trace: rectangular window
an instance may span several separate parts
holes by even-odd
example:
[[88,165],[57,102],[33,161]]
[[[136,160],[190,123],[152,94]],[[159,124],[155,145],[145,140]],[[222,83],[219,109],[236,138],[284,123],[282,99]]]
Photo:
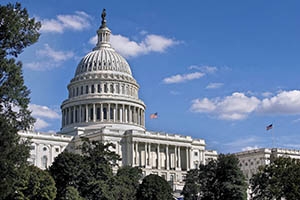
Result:
[[84,93],[88,94],[88,85],[86,85],[86,92]]

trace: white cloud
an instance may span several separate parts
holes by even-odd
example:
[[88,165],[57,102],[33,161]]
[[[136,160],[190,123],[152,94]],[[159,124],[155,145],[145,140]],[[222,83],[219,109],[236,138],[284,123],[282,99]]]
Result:
[[45,44],[43,49],[37,51],[37,55],[39,55],[47,57],[54,60],[56,62],[64,61],[69,59],[73,57],[74,55],[74,53],[70,51],[56,51],[53,49],[47,44]]
[[[111,43],[113,48],[119,53],[125,57],[129,58],[130,57],[135,57],[140,55],[147,54],[153,52],[157,52],[162,53],[164,52],[170,47],[180,43],[180,42],[177,41],[163,36],[151,34],[146,35],[148,34],[145,32],[143,32],[144,39],[140,42],[138,42],[131,40],[127,37],[120,35],[111,35]],[[97,36],[93,36],[89,41],[90,44],[96,45],[97,41]]]
[[41,20],[42,25],[41,30],[41,32],[46,32],[63,33],[66,29],[72,30],[79,31],[87,28],[90,27],[90,21],[91,17],[89,15],[82,11],[78,11],[74,13],[76,14],[70,15],[58,15],[57,14],[56,19],[47,19]]
[[199,72],[193,72],[195,73],[183,74],[184,75],[179,74],[169,77],[163,79],[163,82],[167,84],[178,83],[180,83],[196,79],[198,79],[204,76],[206,74]]
[[60,119],[61,118],[57,111],[49,108],[50,107],[34,104],[29,104],[29,110],[31,110],[32,111],[32,115],[36,120],[34,127],[35,130],[41,130],[46,128],[50,126],[51,124],[46,120],[51,120],[51,121]]
[[31,104],[30,103],[29,108],[32,112],[32,115],[35,117],[39,117],[51,119],[59,119],[60,117],[60,115],[55,111],[46,106],[43,106],[35,104]]
[[260,111],[260,112],[270,114],[300,114],[300,91],[298,90],[293,90],[289,91],[282,91],[275,96],[268,98],[263,99],[261,104]]
[[25,65],[23,66],[36,71],[41,71],[48,70],[61,66],[62,62],[63,62],[72,58],[74,58],[74,53],[71,51],[63,51],[55,50],[52,48],[47,44],[45,44],[43,49],[41,49],[36,51],[37,57],[37,61],[23,64]]
[[206,87],[206,89],[216,89],[221,87],[225,84],[221,83],[209,83]]
[[208,98],[201,99],[197,99],[192,101],[192,105],[190,109],[193,112],[206,113],[210,113],[214,114],[218,116],[218,118],[226,120],[241,120],[246,118],[248,114],[249,114],[255,110],[260,102],[256,97],[248,97],[243,93],[236,92],[229,96],[228,96],[222,99],[218,98],[216,98],[212,100],[206,99]]
[[34,129],[36,130],[40,130],[46,128],[50,126],[50,124],[40,118],[36,118],[36,122],[34,124]]
[[[291,91],[281,91],[276,95],[269,98],[265,98],[261,100],[254,96],[248,96],[243,93],[236,92],[229,96],[222,98],[216,98],[210,99],[206,98],[193,100],[190,109],[192,112],[201,113],[208,113],[216,116],[221,119],[228,120],[241,120],[247,118],[249,114],[254,113],[266,114],[289,115],[300,115],[300,90],[293,90]],[[293,121],[297,123],[297,120]]]
[[204,65],[204,66],[191,65],[189,68],[190,69],[195,69],[200,71],[204,73],[215,73],[218,69],[217,67]]
[[264,97],[269,97],[273,95],[273,93],[269,92],[263,92],[261,95]]

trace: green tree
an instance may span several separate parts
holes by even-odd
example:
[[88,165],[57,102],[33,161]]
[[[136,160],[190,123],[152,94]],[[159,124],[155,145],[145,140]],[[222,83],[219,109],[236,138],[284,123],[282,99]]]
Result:
[[173,198],[172,194],[172,190],[169,184],[166,180],[161,177],[157,175],[152,174],[147,176],[143,179],[143,180],[142,184],[140,184],[137,194],[137,199],[140,200],[146,200],[144,199],[151,200],[172,200]]
[[220,200],[227,199],[242,200],[246,199],[247,184],[241,170],[238,165],[238,160],[236,156],[232,155],[228,155],[220,154],[217,160],[212,160],[206,165],[200,165],[199,169],[189,171],[187,176],[187,180],[183,189],[182,194],[184,195],[185,199],[192,200],[196,199],[200,197],[205,200]]
[[81,197],[78,191],[75,187],[71,186],[68,186],[65,191],[66,191],[64,196],[60,198],[63,200],[83,200],[85,199]]
[[250,180],[251,187],[252,191],[252,197],[254,200],[263,199],[286,199],[293,200],[300,199],[300,161],[298,160],[287,157],[282,157],[274,159],[270,165],[263,166],[259,168],[259,172],[254,175]]
[[115,199],[118,200],[135,200],[136,198],[137,191],[139,186],[139,181],[142,177],[142,171],[141,169],[136,167],[125,166],[120,168],[119,168],[115,177],[114,190]]
[[89,166],[85,164],[83,156],[65,151],[64,151],[56,157],[52,165],[50,166],[49,171],[55,181],[57,189],[57,199],[65,199],[66,195],[67,197],[69,192],[75,192],[71,189],[73,188],[77,191],[79,189],[82,182],[90,177],[89,172]]
[[38,31],[40,27],[40,23],[29,17],[27,10],[22,8],[20,4],[16,3],[17,4],[9,4],[5,6],[0,5],[0,181],[0,199],[5,199],[16,190],[15,186],[18,182],[20,176],[19,172],[27,163],[27,159],[29,156],[29,149],[26,142],[20,142],[20,139],[17,133],[20,130],[29,128],[33,124],[34,120],[30,115],[30,111],[28,110],[29,98],[29,91],[24,84],[22,72],[22,63],[14,59],[17,57],[24,49],[37,41],[39,37]]

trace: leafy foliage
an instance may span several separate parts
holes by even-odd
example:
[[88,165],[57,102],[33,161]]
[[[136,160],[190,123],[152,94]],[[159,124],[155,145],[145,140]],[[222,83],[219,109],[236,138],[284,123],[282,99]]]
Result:
[[269,165],[264,166],[260,168],[258,173],[253,176],[250,180],[252,192],[252,197],[254,200],[263,199],[300,199],[300,161],[298,160],[287,157],[281,157],[276,159]]
[[146,200],[144,199],[151,200],[158,200],[162,199],[167,200],[172,200],[173,198],[172,194],[172,190],[169,184],[166,180],[159,176],[158,175],[150,174],[144,178],[142,183],[139,187],[139,189],[137,195],[137,199],[140,200]]
[[141,169],[136,167],[124,166],[119,169],[115,177],[114,192],[115,199],[122,200],[132,200],[136,199],[136,196],[139,185],[139,181],[142,177],[142,171]]
[[210,161],[207,165],[200,165],[199,169],[189,171],[187,176],[185,185],[182,193],[185,199],[189,200],[193,200],[199,198],[206,200],[218,200],[229,199],[242,200],[246,199],[246,195],[247,185],[244,177],[241,170],[238,166],[238,159],[233,155],[224,155],[219,155],[218,160],[214,160]]
[[15,60],[20,53],[28,46],[36,42],[39,37],[38,31],[41,25],[33,19],[30,19],[26,9],[22,9],[21,4],[17,3],[15,4],[9,4],[5,6],[0,5],[0,181],[0,199],[6,199],[10,195],[16,191],[16,186],[20,180],[20,170],[24,168],[27,164],[27,159],[29,156],[29,150],[28,143],[21,141],[17,133],[20,130],[29,128],[33,124],[34,120],[30,115],[30,111],[28,110],[29,98],[29,91],[24,84],[22,72],[22,63]]

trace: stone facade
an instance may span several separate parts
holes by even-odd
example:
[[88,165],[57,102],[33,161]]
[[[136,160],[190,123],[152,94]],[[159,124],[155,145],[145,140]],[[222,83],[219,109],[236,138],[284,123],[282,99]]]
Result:
[[151,174],[156,174],[163,177],[172,184],[174,190],[181,190],[184,185],[184,181],[187,171],[207,162],[211,159],[217,159],[217,152],[206,150],[206,145],[204,139],[194,139],[189,136],[185,136],[160,132],[147,131],[145,127],[145,111],[146,107],[143,101],[138,97],[139,86],[132,75],[130,67],[126,60],[112,48],[109,41],[111,32],[106,25],[106,19],[104,18],[100,27],[97,32],[98,36],[98,42],[95,48],[82,59],[78,65],[74,77],[70,82],[68,86],[69,97],[61,104],[62,116],[62,129],[56,134],[42,134],[35,132],[20,132],[21,138],[31,138],[32,146],[30,162],[39,167],[44,169],[50,166],[56,156],[65,149],[76,153],[80,153],[77,147],[81,144],[81,137],[85,137],[91,140],[113,143],[117,147],[113,150],[123,159],[118,163],[120,167],[126,165],[133,166],[139,166],[143,171],[144,176]]

